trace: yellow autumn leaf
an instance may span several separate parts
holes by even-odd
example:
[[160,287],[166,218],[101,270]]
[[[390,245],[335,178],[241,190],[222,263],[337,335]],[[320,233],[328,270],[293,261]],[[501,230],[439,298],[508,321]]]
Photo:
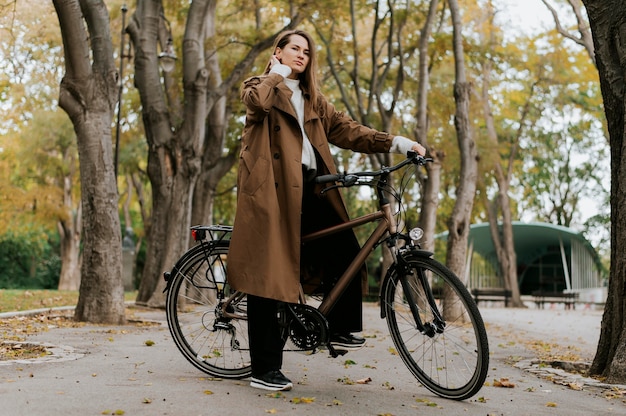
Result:
[[266,409],[265,412],[270,414],[274,414],[277,413],[277,410],[273,408],[274,409]]
[[214,394],[213,392],[209,390],[205,390],[203,393],[206,395],[210,395]]
[[547,404],[546,402],[546,407],[553,407],[553,408],[557,407],[557,404],[553,402],[548,402]]
[[299,397],[301,398],[294,397],[289,401],[295,404],[300,404],[300,403],[304,404],[313,403],[315,400],[315,398],[305,397]]
[[146,346],[152,346],[156,343],[154,341],[150,340],[146,340],[145,343]]

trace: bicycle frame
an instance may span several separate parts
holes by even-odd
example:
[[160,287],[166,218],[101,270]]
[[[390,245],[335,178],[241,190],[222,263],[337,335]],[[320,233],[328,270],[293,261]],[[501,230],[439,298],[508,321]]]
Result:
[[362,225],[382,219],[382,220],[361,248],[351,263],[338,280],[332,289],[324,298],[318,309],[323,315],[327,316],[330,311],[368,257],[386,232],[389,231],[391,235],[395,234],[395,225],[392,218],[390,205],[387,203],[380,207],[379,211],[359,217],[338,225],[303,236],[302,241],[304,243]]
[[[390,204],[384,194],[384,187],[387,182],[389,173],[387,172],[382,175],[376,187],[379,204],[379,211],[364,215],[334,226],[308,234],[301,238],[304,243],[379,220],[382,220],[363,245],[353,260],[317,308],[324,316],[328,315],[358,271],[376,246],[382,240],[385,233],[389,232],[390,237],[389,248],[395,246],[397,234],[397,228],[392,216]],[[434,324],[425,326],[421,319],[414,300],[409,303],[412,313],[417,324],[417,329],[428,336],[443,332],[445,322],[440,313],[431,290],[426,290],[427,300],[436,317]],[[406,296],[413,296],[404,275],[400,280]],[[420,273],[418,277],[424,288],[431,288],[424,274]],[[394,261],[401,266],[401,261],[393,250]],[[431,253],[424,251],[424,256],[430,256]],[[305,303],[304,295],[301,295],[301,302]],[[381,312],[381,318],[384,318],[384,312]]]
[[[384,167],[375,186],[378,200],[378,210],[372,213],[364,215],[330,227],[302,236],[302,244],[376,221],[381,221],[362,246],[353,260],[317,308],[322,315],[327,316],[373,250],[383,239],[384,234],[389,232],[388,244],[390,248],[395,246],[397,235],[397,227],[393,217],[389,201],[385,194],[385,189],[391,172],[411,162],[407,159],[392,170]],[[235,293],[223,303],[222,312],[225,318],[241,319],[241,316],[231,313],[226,310],[231,301],[236,297]],[[416,320],[420,325],[420,330],[424,330],[417,311],[413,311]],[[304,292],[300,289],[300,302],[306,304]],[[431,293],[429,303],[434,306],[434,299]],[[396,254],[392,249],[393,261],[397,261]],[[338,186],[334,185],[325,190]],[[424,251],[425,255],[431,254]]]
[[[448,268],[433,258],[433,253],[420,248],[421,229],[405,230],[399,227],[398,218],[403,213],[402,196],[411,177],[403,174],[398,190],[388,184],[390,173],[410,163],[420,166],[429,160],[408,154],[408,159],[396,165],[372,172],[340,173],[317,176],[315,182],[324,186],[322,193],[334,188],[366,185],[375,189],[376,194],[371,199],[376,208],[369,213],[336,225],[301,236],[303,245],[317,245],[339,233],[344,233],[371,222],[373,230],[354,257],[346,261],[337,282],[326,290],[322,300],[313,295],[315,305],[307,305],[304,288],[301,284],[298,304],[283,304],[278,315],[282,341],[291,342],[284,351],[308,351],[327,350],[333,358],[347,352],[333,343],[327,318],[353,283],[360,283],[360,273],[367,259],[379,245],[384,244],[391,250],[392,262],[381,282],[380,298],[380,317],[385,319],[397,352],[409,370],[423,386],[441,397],[462,400],[475,395],[484,384],[488,372],[489,352],[487,334],[479,311],[464,283]],[[246,294],[230,287],[227,280],[230,226],[209,225],[192,227],[193,239],[200,244],[187,251],[164,277],[167,282],[166,314],[169,328],[176,345],[188,361],[200,370],[217,377],[239,379],[251,375],[249,348]],[[401,203],[397,212],[390,200]]]

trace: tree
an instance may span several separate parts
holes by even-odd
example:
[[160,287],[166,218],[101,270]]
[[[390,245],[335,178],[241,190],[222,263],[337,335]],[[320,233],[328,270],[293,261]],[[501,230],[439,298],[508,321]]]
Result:
[[[34,114],[32,119],[22,131],[24,141],[28,141],[28,145],[21,148],[21,154],[18,154],[19,159],[24,162],[21,169],[25,170],[22,175],[36,181],[36,185],[30,193],[36,201],[36,212],[42,213],[52,221],[56,222],[56,229],[59,233],[61,268],[58,283],[58,290],[79,290],[81,277],[80,269],[82,256],[80,246],[82,232],[82,205],[78,197],[78,185],[80,180],[78,172],[79,166],[75,134],[71,124],[64,113],[59,111],[41,111]],[[50,130],[51,124],[57,127]]]
[[83,261],[81,269],[82,280],[75,318],[81,321],[108,323],[123,323],[125,319],[124,295],[121,271],[121,238],[116,180],[114,173],[111,128],[117,93],[117,77],[109,28],[109,17],[106,5],[103,0],[53,0],[62,33],[66,71],[60,86],[59,105],[69,116],[76,132],[80,164],[81,196],[83,211]]
[[[334,82],[329,86],[327,95],[341,102],[342,106],[351,117],[362,124],[384,131],[406,135],[410,129],[397,121],[403,121],[402,106],[405,95],[405,82],[407,78],[407,61],[410,61],[415,51],[414,42],[409,35],[413,30],[410,18],[414,4],[393,1],[389,2],[375,1],[372,9],[361,2],[350,0],[348,10],[334,8],[325,13],[321,13],[310,20],[324,48],[326,65],[322,69],[322,73],[328,73],[327,78]],[[387,153],[370,155],[366,158],[348,151],[338,152],[339,165],[344,164],[344,170],[348,170],[350,163],[357,159],[359,164],[368,161],[377,168],[383,165],[392,165],[392,155]],[[382,247],[382,265],[380,269],[383,276],[393,259],[388,247]],[[357,190],[351,190],[344,193],[353,197],[348,199],[348,204],[356,199]],[[357,230],[357,234],[367,232],[367,226],[362,230]]]
[[[457,0],[448,0],[453,28],[453,46],[455,61],[455,75],[454,94],[456,105],[456,111],[454,119],[461,160],[461,168],[456,190],[456,202],[452,213],[448,221],[447,257],[446,262],[448,267],[463,280],[468,277],[465,269],[467,245],[470,228],[470,219],[475,195],[478,169],[477,151],[473,136],[470,118],[470,99],[472,91],[471,83],[467,81],[465,66],[461,16]],[[454,311],[446,311],[446,313],[454,313]]]
[[[56,103],[56,87],[61,79],[63,62],[62,57],[57,51],[62,45],[61,35],[56,20],[47,18],[54,9],[52,4],[44,4],[31,0],[24,0],[0,7],[0,26],[3,30],[0,52],[0,66],[3,108],[2,136],[5,143],[0,145],[6,151],[7,161],[11,164],[10,175],[3,176],[18,189],[3,194],[10,195],[13,207],[1,207],[0,211],[10,211],[9,223],[1,225],[0,229],[8,233],[13,227],[20,235],[24,230],[23,223],[36,223],[53,235],[58,230],[61,262],[61,273],[55,277],[60,290],[78,290],[80,282],[80,213],[78,163],[75,134],[70,121]],[[19,238],[29,239],[34,237],[24,235]],[[9,157],[10,147],[14,153]]]
[[592,375],[602,375],[610,383],[626,383],[626,295],[624,291],[626,284],[626,258],[623,254],[626,249],[626,215],[623,209],[626,204],[626,157],[624,145],[626,141],[626,100],[625,95],[626,75],[626,3],[620,0],[583,0],[588,14],[594,43],[596,65],[598,69],[609,135],[611,158],[611,258],[608,296],[604,311],[598,348],[590,370]]
[[417,96],[417,108],[415,134],[417,139],[427,150],[427,156],[434,160],[425,166],[427,174],[421,181],[422,193],[419,225],[424,231],[424,240],[421,246],[426,250],[434,251],[434,238],[436,227],[441,177],[442,163],[446,153],[441,151],[429,137],[428,108],[428,91],[430,87],[430,57],[429,44],[440,0],[431,0],[429,6],[425,21],[421,31],[418,48],[419,56],[419,72]]
[[[185,8],[186,14],[185,29],[182,42],[182,75],[176,70],[171,73],[159,70],[158,52],[167,50],[168,42],[176,43],[175,34],[165,15],[164,2],[139,0],[127,29],[134,47],[135,83],[141,97],[143,122],[148,144],[148,173],[152,190],[152,213],[147,232],[148,248],[137,301],[160,308],[164,303],[162,272],[171,267],[188,247],[188,233],[192,217],[197,221],[210,222],[208,217],[218,181],[229,169],[236,160],[237,148],[231,148],[227,155],[223,154],[229,115],[226,106],[234,95],[238,98],[238,86],[251,68],[260,52],[270,47],[277,31],[295,27],[303,18],[294,14],[285,26],[277,26],[272,19],[270,25],[263,25],[265,30],[273,30],[274,34],[265,36],[257,30],[246,33],[242,28],[242,18],[237,19],[239,36],[250,36],[243,42],[234,42],[230,38],[221,46],[215,36],[217,20],[217,0],[193,0]],[[228,75],[223,80],[218,59],[222,50],[226,50],[224,59],[230,62]],[[233,53],[237,43],[252,45],[241,55]],[[231,3],[235,17],[242,9]]]
[[566,0],[574,14],[576,18],[578,34],[573,33],[562,25],[558,12],[548,0],[542,0],[551,13],[555,22],[557,31],[563,36],[584,47],[590,58],[594,64],[596,58],[594,52],[594,48],[592,35],[590,31],[589,25],[583,11],[581,0]]
[[[495,183],[494,197],[490,201],[485,189],[481,194],[485,202],[491,237],[495,248],[501,275],[504,277],[504,287],[511,291],[511,306],[516,307],[524,306],[520,296],[518,281],[516,253],[514,244],[512,220],[513,212],[509,192],[519,145],[519,134],[509,142],[501,143],[491,105],[491,98],[492,78],[497,56],[497,46],[503,40],[494,25],[493,19],[495,15],[492,4],[488,3],[486,15],[480,25],[481,46],[493,51],[482,53],[481,74],[482,86],[480,95],[485,123],[485,134],[487,141],[487,150],[483,156],[488,171],[492,173]],[[521,111],[518,133],[523,130],[525,119],[529,111],[528,101]],[[533,87],[528,95],[532,95]]]

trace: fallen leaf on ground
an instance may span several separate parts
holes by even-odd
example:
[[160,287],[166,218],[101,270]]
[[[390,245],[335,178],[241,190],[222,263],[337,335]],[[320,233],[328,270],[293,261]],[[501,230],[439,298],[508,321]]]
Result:
[[301,398],[294,397],[289,401],[295,404],[299,404],[301,403],[305,404],[312,403],[315,401],[315,398],[311,397],[299,397]]
[[514,388],[515,386],[515,384],[509,381],[508,378],[502,378],[499,380],[494,380],[493,386],[496,387],[510,388]]

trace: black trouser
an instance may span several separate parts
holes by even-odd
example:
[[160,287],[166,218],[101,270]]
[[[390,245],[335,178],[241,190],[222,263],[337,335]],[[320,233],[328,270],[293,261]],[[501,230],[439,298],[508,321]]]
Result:
[[275,370],[279,370],[282,366],[282,358],[284,343],[281,338],[278,314],[279,301],[256,296],[248,295],[247,300],[248,329],[251,363],[253,376],[258,376],[268,371]]
[[[279,324],[278,313],[281,302],[276,300],[256,296],[248,295],[247,300],[248,331],[252,372],[252,376],[259,376],[268,371],[280,370],[282,366],[284,341],[281,337],[281,329]],[[345,312],[353,316],[357,311],[360,317],[361,307],[361,294],[359,289],[357,298],[353,295],[348,297],[350,286],[328,316],[331,334],[360,331],[352,326],[347,327],[343,324],[347,321],[343,319]],[[359,304],[355,306],[355,300],[358,300]]]
[[[284,342],[281,338],[281,330],[278,320],[278,313],[281,302],[271,299],[248,295],[248,303],[247,307],[249,340],[252,372],[253,376],[259,376],[268,371],[279,370],[282,366]],[[357,332],[362,330],[362,291],[360,278],[356,277],[349,285],[327,317],[331,334],[336,333]],[[307,221],[309,217],[314,219],[325,218],[331,218],[334,213],[328,203],[315,197],[312,184],[309,182],[304,184],[303,201],[303,223],[312,223]],[[334,236],[326,241],[320,242],[320,251],[325,252],[327,257],[319,260],[330,270],[339,270],[343,272],[351,260],[349,256],[340,256],[336,254],[346,251],[341,238]],[[316,223],[312,222],[315,230],[331,225],[330,223]],[[326,292],[332,287],[332,283],[325,286]],[[303,233],[310,231],[303,227]]]
[[[336,281],[347,268],[354,258],[359,248],[352,231],[348,230],[320,239],[310,242],[301,251],[303,267],[314,269],[312,274],[322,276],[322,292],[325,296],[333,287]],[[362,330],[362,285],[360,277],[356,276],[350,283],[327,317],[331,333],[337,333],[358,332]],[[329,203],[315,194],[312,183],[305,183],[304,188],[302,207],[302,235],[338,224],[342,221]]]

